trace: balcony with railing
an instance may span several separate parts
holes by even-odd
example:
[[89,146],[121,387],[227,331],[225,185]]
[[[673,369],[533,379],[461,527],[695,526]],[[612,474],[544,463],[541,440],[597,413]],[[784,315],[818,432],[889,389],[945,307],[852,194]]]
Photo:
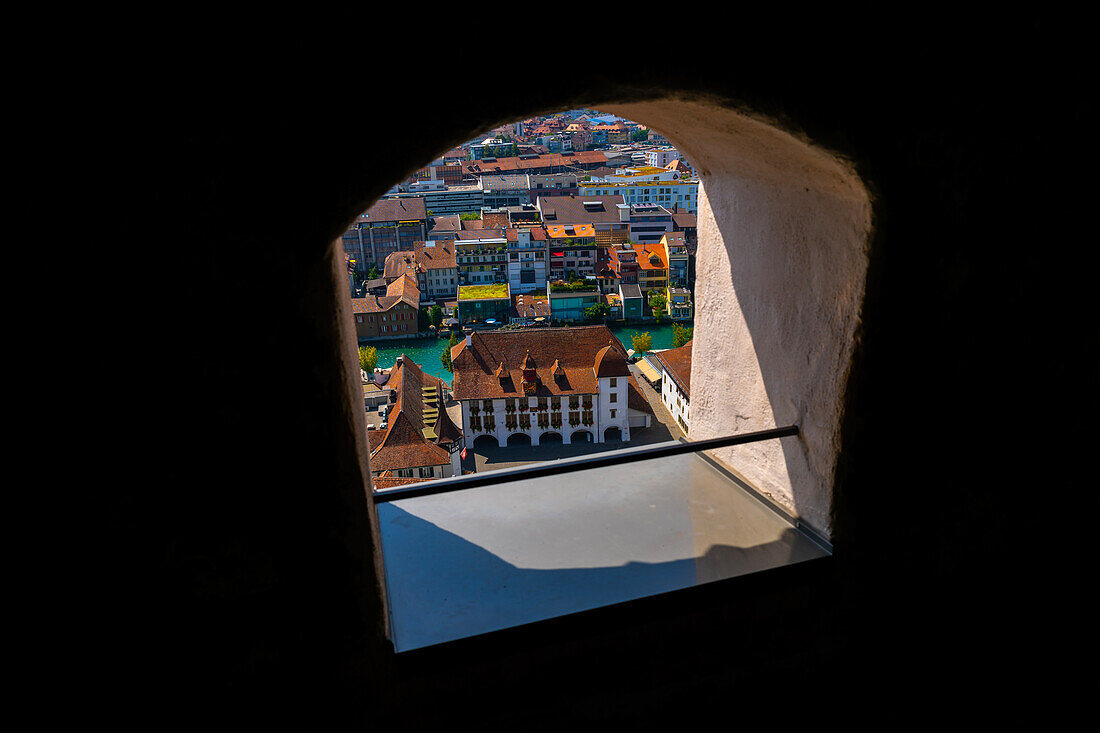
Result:
[[797,427],[791,427],[695,442],[673,442],[599,452],[540,463],[418,483],[373,493],[379,516],[391,633],[396,650],[401,652],[612,605],[683,592],[704,584],[737,582],[740,577],[831,557],[831,544],[776,506],[703,451],[715,448],[797,435]]

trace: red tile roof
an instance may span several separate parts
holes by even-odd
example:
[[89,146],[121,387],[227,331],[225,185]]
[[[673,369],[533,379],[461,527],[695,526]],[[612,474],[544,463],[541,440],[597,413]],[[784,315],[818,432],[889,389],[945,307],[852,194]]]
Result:
[[[544,227],[540,226],[534,226],[532,227],[524,227],[524,229],[530,232],[532,241],[547,241],[547,233]],[[505,235],[509,242],[518,242],[518,229],[513,227],[504,230]]]
[[[370,453],[370,471],[392,470],[450,463],[450,452],[439,444],[448,444],[460,437],[460,433],[450,420],[443,403],[442,380],[424,372],[403,354],[400,363],[394,365],[387,384],[396,390],[397,400],[388,417],[389,424],[382,439]],[[436,417],[426,416],[425,407],[426,401],[438,412]],[[431,428],[436,434],[434,440],[425,435],[425,428]]]
[[416,278],[417,266],[415,252],[409,251],[396,251],[386,256],[383,272],[383,277],[387,280],[395,280],[405,273],[409,273],[412,277]]
[[379,447],[370,456],[370,467],[372,471],[383,470],[392,470],[422,466],[450,464],[450,456],[448,451],[426,440],[406,412],[397,412],[395,416],[391,416],[386,436]]
[[596,356],[593,369],[597,378],[625,376],[629,376],[630,372],[626,365],[625,360],[619,357],[618,353],[614,348],[615,341],[599,351]]
[[499,158],[492,162],[487,162],[483,160],[467,161],[462,164],[464,175],[478,176],[484,174],[493,174],[522,172],[554,166],[569,166],[578,167],[583,166],[606,165],[608,160],[607,155],[599,151],[579,151],[568,155],[554,153],[526,158],[515,157]]
[[380,199],[365,212],[359,215],[356,222],[363,223],[393,222],[417,220],[425,220],[427,216],[423,197],[410,197],[398,199]]
[[427,480],[422,478],[396,477],[391,474],[393,473],[388,471],[382,475],[373,477],[373,482],[375,490],[383,490],[421,482]]
[[455,256],[455,248],[453,240],[443,240],[428,243],[419,241],[414,243],[416,264],[424,271],[436,269],[452,269],[457,267]]
[[414,276],[404,273],[387,286],[387,294],[383,296],[372,296],[351,299],[353,313],[377,313],[387,311],[402,301],[414,308],[418,308],[420,295]]
[[[538,388],[531,396],[545,396],[575,394],[595,394],[597,386],[596,368],[608,376],[630,374],[625,365],[626,350],[605,325],[570,328],[552,328],[516,331],[485,331],[472,333],[470,346],[463,340],[451,350],[454,368],[454,394],[457,399],[483,399],[521,396],[522,366],[529,351],[538,379]],[[559,377],[554,376],[555,364],[561,373]],[[496,376],[503,363],[502,379]]]
[[509,219],[507,213],[486,213],[482,215],[483,228],[506,229],[509,225]]
[[690,397],[690,379],[691,371],[692,341],[687,342],[684,346],[653,353],[664,366],[666,371],[673,379],[685,396]]

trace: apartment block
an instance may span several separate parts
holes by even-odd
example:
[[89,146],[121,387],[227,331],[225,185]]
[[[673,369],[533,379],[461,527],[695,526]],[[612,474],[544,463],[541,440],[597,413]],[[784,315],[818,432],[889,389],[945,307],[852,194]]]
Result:
[[545,230],[541,227],[525,227],[506,229],[507,251],[507,280],[512,293],[523,293],[533,291],[544,291],[550,273],[548,244]]
[[388,255],[396,251],[413,250],[415,242],[427,240],[428,223],[423,195],[415,195],[397,199],[381,199],[365,212],[359,215],[354,223],[346,230],[341,239],[344,250],[355,263],[355,271],[362,273],[368,272],[372,265],[381,270]]

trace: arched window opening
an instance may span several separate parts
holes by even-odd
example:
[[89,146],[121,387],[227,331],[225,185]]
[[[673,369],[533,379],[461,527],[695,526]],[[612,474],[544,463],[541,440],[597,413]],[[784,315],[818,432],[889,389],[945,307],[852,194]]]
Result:
[[[856,340],[872,205],[860,180],[842,160],[761,119],[705,101],[657,100],[534,117],[498,127],[443,154],[395,186],[352,224],[341,239],[363,365],[364,394],[389,391],[366,435],[382,536],[395,644],[399,651],[829,554],[831,496],[847,373]],[[464,596],[454,584],[487,551],[512,588],[483,587],[482,601],[511,609],[457,620],[444,602],[425,612],[420,593]],[[652,526],[655,515],[664,532],[686,538],[676,557],[646,542],[607,544],[616,531],[579,532],[598,520]],[[578,532],[587,539],[553,547],[528,541],[548,502],[560,502],[547,533]],[[422,552],[430,548],[436,564],[431,591],[425,590]],[[552,603],[539,591],[559,581],[574,590]],[[599,581],[574,584],[585,568]],[[704,454],[692,445],[717,445]],[[626,578],[615,567],[636,568]]]

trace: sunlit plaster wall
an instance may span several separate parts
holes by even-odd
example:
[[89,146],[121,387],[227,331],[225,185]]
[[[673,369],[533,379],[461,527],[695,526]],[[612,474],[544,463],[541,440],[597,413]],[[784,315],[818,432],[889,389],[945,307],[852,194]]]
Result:
[[798,424],[801,436],[717,450],[711,453],[762,492],[824,534],[831,535],[830,509],[846,381],[853,353],[867,265],[866,249],[871,226],[871,201],[864,185],[845,162],[772,124],[704,100],[665,100],[608,106],[608,111],[649,125],[667,136],[697,169],[701,180],[695,291],[696,309],[691,386],[691,440]]

